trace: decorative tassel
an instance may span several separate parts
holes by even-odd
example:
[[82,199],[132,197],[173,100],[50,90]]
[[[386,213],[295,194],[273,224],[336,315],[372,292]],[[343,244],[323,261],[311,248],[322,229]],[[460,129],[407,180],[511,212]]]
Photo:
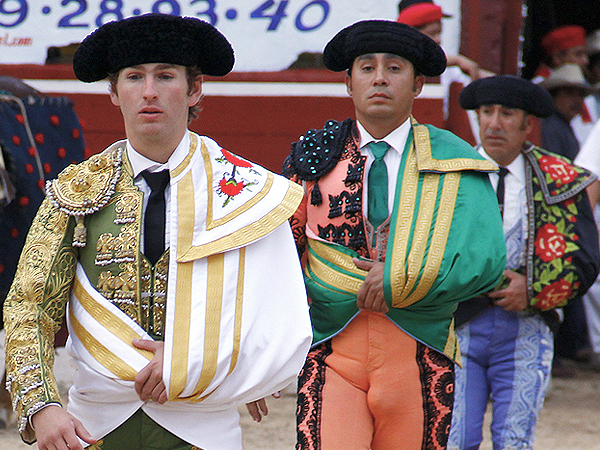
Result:
[[317,180],[314,185],[313,189],[311,193],[311,205],[316,206],[318,206],[322,204],[322,195],[319,188],[318,181],[319,180]]
[[84,224],[84,216],[82,215],[75,216],[77,223],[74,232],[72,245],[75,247],[86,247],[86,241],[87,231]]

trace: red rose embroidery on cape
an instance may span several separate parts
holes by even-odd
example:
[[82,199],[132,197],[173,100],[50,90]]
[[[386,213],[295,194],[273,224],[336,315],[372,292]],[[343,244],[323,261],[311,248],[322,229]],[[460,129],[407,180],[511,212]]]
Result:
[[541,169],[545,172],[555,181],[558,186],[572,181],[576,179],[578,175],[574,168],[573,168],[561,159],[554,157],[545,155],[545,156],[540,157],[539,161]]
[[237,183],[235,179],[231,178],[229,180],[225,177],[219,182],[219,188],[222,193],[228,196],[232,197],[238,195],[243,189],[245,185],[243,181],[238,182]]
[[544,287],[538,297],[540,299],[535,306],[540,309],[544,310],[553,308],[565,302],[572,295],[572,284],[563,279],[556,281],[551,284]]
[[222,207],[224,207],[246,188],[258,183],[257,181],[251,182],[245,180],[237,173],[237,169],[242,168],[247,169],[251,172],[257,173],[253,168],[253,164],[232,154],[225,149],[221,149],[222,157],[216,158],[216,161],[224,164],[228,163],[233,165],[233,168],[230,174],[228,173],[224,174],[222,179],[219,182],[217,193],[227,197]]
[[535,242],[535,252],[545,263],[561,257],[565,254],[566,248],[566,240],[563,234],[561,234],[553,224],[546,224],[539,229]]
[[250,168],[254,165],[248,161],[240,158],[232,154],[226,150],[221,148],[221,152],[226,160],[235,166],[239,167]]

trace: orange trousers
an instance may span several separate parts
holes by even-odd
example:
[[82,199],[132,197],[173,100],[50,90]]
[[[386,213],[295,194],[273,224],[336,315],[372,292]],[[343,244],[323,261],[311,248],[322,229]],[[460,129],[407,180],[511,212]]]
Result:
[[345,329],[329,341],[313,349],[300,376],[298,404],[298,450],[398,450],[445,449],[450,424],[454,383],[453,362],[406,334],[385,315],[362,311]]

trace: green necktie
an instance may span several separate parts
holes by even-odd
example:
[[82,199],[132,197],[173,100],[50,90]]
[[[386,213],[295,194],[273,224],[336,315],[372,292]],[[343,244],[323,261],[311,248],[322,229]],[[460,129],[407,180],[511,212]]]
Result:
[[369,145],[375,158],[370,168],[368,176],[368,217],[369,221],[373,226],[376,229],[386,220],[389,214],[388,209],[388,175],[386,163],[383,158],[390,147],[385,141],[369,143]]

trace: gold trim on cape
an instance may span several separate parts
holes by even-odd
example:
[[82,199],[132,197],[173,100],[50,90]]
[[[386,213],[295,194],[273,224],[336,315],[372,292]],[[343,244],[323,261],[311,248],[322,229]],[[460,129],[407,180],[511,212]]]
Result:
[[117,378],[128,381],[133,381],[138,372],[97,340],[96,338],[83,327],[76,317],[72,309],[72,305],[69,305],[71,326],[77,337],[85,348],[94,358],[98,362],[110,372],[114,374]]
[[[302,187],[288,180],[288,189],[282,202],[267,214],[254,222],[219,239],[198,246],[177,244],[177,262],[188,262],[231,249],[244,246],[264,236],[286,221],[298,207],[304,194]],[[180,229],[188,230],[189,234],[194,230],[194,216],[189,211],[195,209],[192,205],[194,189],[190,181],[184,193],[179,196],[181,205],[179,209],[185,211],[185,217],[182,213],[179,224]]]
[[[85,290],[79,279],[75,277],[72,289],[75,296],[85,311],[111,333],[127,345],[135,350],[149,361],[153,359],[154,355],[151,351],[134,348],[131,341],[135,338],[141,338],[140,335],[128,326],[122,326],[122,320],[95,300],[91,294]],[[132,317],[130,317],[133,322],[134,320]]]
[[352,256],[336,250],[334,244],[326,244],[318,240],[310,238],[307,238],[307,242],[309,247],[314,250],[315,253],[324,259],[349,272],[364,277],[368,274],[368,271],[360,269],[354,264]]
[[[195,133],[189,132],[190,138],[190,145],[189,150],[186,156],[183,160],[177,167],[170,171],[171,178],[174,178],[182,173],[190,163],[191,160],[196,150],[198,141],[198,137]],[[204,144],[202,141],[202,145],[204,148]]]
[[411,122],[413,129],[414,139],[417,149],[417,166],[419,171],[445,172],[449,172],[470,170],[486,172],[498,172],[498,166],[490,161],[484,159],[464,158],[455,158],[444,160],[433,158],[430,143],[429,132],[426,126],[418,124],[415,119],[411,115]]
[[[408,239],[396,239],[397,244],[392,254],[391,267],[393,272],[397,274],[391,281],[392,307],[404,308],[420,300],[430,290],[438,275],[443,259],[446,244],[449,234],[461,176],[460,171],[444,173],[441,198],[437,203],[439,176],[434,174],[424,174],[421,199],[418,206],[419,212],[412,237],[411,250],[406,261]],[[397,220],[395,236],[409,236],[415,213],[416,200],[418,192],[419,172],[417,159],[419,154],[431,154],[431,147],[427,127],[415,126],[415,135],[419,137],[409,151],[403,176],[398,215],[403,220]],[[434,223],[433,235],[430,236],[431,224]]]
[[311,255],[308,255],[310,268],[317,278],[341,290],[355,294],[357,294],[364,281],[363,279],[358,279],[348,275],[343,274],[319,260]]

